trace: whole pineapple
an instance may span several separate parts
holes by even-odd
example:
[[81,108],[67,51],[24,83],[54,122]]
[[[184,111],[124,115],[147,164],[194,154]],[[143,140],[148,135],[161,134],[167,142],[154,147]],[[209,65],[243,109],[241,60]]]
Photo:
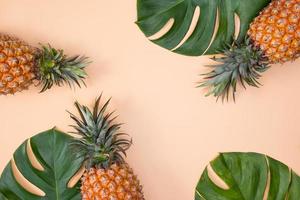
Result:
[[96,101],[92,112],[88,107],[83,106],[76,102],[75,105],[80,114],[80,119],[70,113],[72,119],[76,121],[77,126],[72,126],[81,137],[73,140],[75,141],[71,144],[75,151],[79,156],[84,158],[86,170],[81,180],[81,192],[83,200],[144,200],[141,186],[137,177],[129,166],[125,161],[123,157],[131,145],[131,140],[126,139],[122,136],[127,136],[127,134],[121,133],[119,131],[121,124],[114,123],[115,117],[111,117],[113,113],[106,113],[106,109],[110,101],[109,99],[102,107],[99,107],[101,96]]
[[26,89],[35,82],[42,86],[41,92],[51,88],[54,84],[60,86],[64,84],[72,85],[75,84],[80,87],[80,82],[83,82],[87,75],[85,71],[85,68],[89,62],[87,61],[87,57],[81,56],[76,56],[70,57],[66,56],[62,50],[57,50],[48,45],[41,45],[41,48],[36,48],[29,45],[23,41],[11,35],[0,33],[0,94],[3,95],[12,94]]
[[221,63],[213,66],[215,69],[209,73],[204,74],[207,80],[201,83],[200,87],[209,87],[209,91],[206,95],[213,95],[218,98],[228,98],[230,91],[232,92],[234,100],[238,81],[244,88],[246,83],[251,86],[258,87],[260,84],[258,80],[263,72],[269,68],[271,64],[282,63],[289,61],[292,61],[300,57],[300,0],[273,0],[255,19],[250,26],[247,38],[242,42],[236,42],[232,45],[228,45],[228,48],[222,52],[222,56],[219,58],[214,57],[213,60]]

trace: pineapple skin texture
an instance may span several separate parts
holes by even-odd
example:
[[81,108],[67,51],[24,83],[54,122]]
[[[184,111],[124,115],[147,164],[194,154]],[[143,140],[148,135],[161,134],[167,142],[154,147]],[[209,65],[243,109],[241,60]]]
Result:
[[274,64],[277,63],[283,63],[288,61],[292,61],[300,57],[300,0],[273,0],[255,19],[250,26],[248,33],[249,36],[256,46],[263,50],[265,54],[268,58],[270,63]]
[[81,188],[82,199],[85,200],[144,200],[143,192],[142,191],[142,187],[136,175],[134,175],[133,170],[126,164],[119,165],[113,164],[109,169],[103,169],[91,168],[85,172],[81,180],[82,185]]
[[0,95],[4,95],[13,94],[17,92],[27,89],[33,82],[36,77],[35,70],[36,66],[35,61],[35,57],[37,53],[37,50],[18,38],[5,34],[0,33]]

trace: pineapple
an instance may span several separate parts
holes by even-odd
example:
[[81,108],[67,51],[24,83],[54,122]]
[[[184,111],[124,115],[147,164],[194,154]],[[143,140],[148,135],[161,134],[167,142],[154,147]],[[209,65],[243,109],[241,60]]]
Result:
[[294,60],[300,57],[300,0],[273,0],[254,20],[251,24],[245,41],[239,42],[235,42],[222,52],[222,56],[218,58],[214,57],[213,60],[220,63],[212,66],[214,70],[204,75],[206,80],[200,84],[200,87],[208,87],[209,91],[206,95],[213,95],[218,98],[221,97],[223,101],[225,97],[228,101],[228,98],[231,90],[235,100],[236,87],[238,82],[245,88],[245,83],[251,86],[258,87],[260,84],[258,80],[261,76],[261,73],[267,70],[272,64],[281,63]]
[[64,84],[72,85],[75,84],[80,87],[80,82],[83,82],[87,75],[85,71],[85,68],[89,62],[87,61],[87,57],[81,56],[76,56],[70,57],[66,56],[62,50],[57,50],[48,45],[41,45],[41,48],[34,48],[23,41],[11,35],[0,33],[0,94],[3,95],[14,94],[28,88],[32,83],[38,83],[35,85],[41,85],[41,93],[55,85],[60,86]]
[[93,112],[88,107],[80,105],[78,102],[74,103],[80,114],[80,118],[70,113],[71,117],[76,123],[74,127],[76,131],[73,133],[80,135],[81,137],[75,139],[71,144],[75,152],[79,157],[83,157],[86,170],[81,179],[81,192],[83,200],[145,200],[142,191],[142,187],[133,171],[125,161],[123,156],[126,156],[126,152],[132,144],[131,140],[124,138],[128,134],[120,133],[119,130],[122,124],[114,123],[115,117],[111,117],[113,113],[106,113],[106,109],[110,101],[109,99],[102,107],[99,107],[101,96],[96,100]]

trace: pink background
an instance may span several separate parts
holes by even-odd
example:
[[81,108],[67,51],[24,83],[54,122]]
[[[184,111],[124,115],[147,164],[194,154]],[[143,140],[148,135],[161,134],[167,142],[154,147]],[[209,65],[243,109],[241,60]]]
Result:
[[300,174],[300,109],[299,105],[300,99],[299,88],[300,60],[283,65],[274,65],[261,80],[264,85],[261,89],[250,88],[240,91],[236,103],[215,103],[214,98],[205,98],[203,90],[194,88],[199,79],[198,74],[208,71],[202,66],[210,62],[207,57],[188,57],[175,54],[161,48],[149,42],[134,23],[136,19],[136,0],[125,1],[73,0],[54,0],[50,1],[30,0],[1,0],[0,15],[1,31],[14,34],[34,45],[48,42],[56,47],[63,48],[69,54],[84,54],[90,56],[93,62],[87,70],[90,76],[87,82],[88,88],[72,90],[66,87],[53,89],[42,94],[38,93],[38,89],[33,87],[28,91],[12,96],[0,96],[1,143],[0,148],[0,173],[17,147],[28,137],[55,126],[64,131],[70,131],[69,126],[72,122],[65,110],[74,111],[73,102],[77,99],[82,103],[91,105],[102,90],[105,97],[113,97],[111,108],[117,110],[119,121],[126,122],[122,129],[134,137],[134,145],[130,150],[128,160],[144,184],[145,193],[147,200],[188,200],[194,198],[194,188],[205,165],[220,152],[229,151],[252,151],[264,153],[283,161]]

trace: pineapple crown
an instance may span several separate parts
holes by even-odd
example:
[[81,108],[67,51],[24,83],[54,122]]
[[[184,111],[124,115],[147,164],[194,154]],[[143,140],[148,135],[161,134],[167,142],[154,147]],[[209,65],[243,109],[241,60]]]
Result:
[[211,59],[221,64],[207,66],[214,68],[210,73],[203,74],[205,81],[201,82],[198,87],[207,87],[209,91],[206,96],[212,95],[217,98],[217,100],[221,97],[223,102],[225,98],[228,102],[230,92],[231,93],[234,101],[237,88],[237,84],[240,84],[246,89],[245,83],[249,85],[249,86],[258,87],[261,85],[258,80],[261,76],[261,73],[265,71],[269,68],[269,64],[268,59],[264,54],[262,50],[254,46],[248,36],[244,41],[240,42],[235,41],[232,45],[227,45],[226,49],[219,53],[223,56],[219,58],[214,57]]
[[59,50],[52,48],[49,44],[47,45],[41,45],[41,49],[40,49],[37,57],[38,71],[38,78],[42,86],[41,93],[51,88],[54,84],[60,86],[67,84],[71,87],[71,86],[78,85],[80,88],[82,82],[85,86],[84,80],[87,76],[87,73],[85,71],[85,67],[90,63],[87,57],[83,56],[77,56],[69,57],[65,55],[63,50]]
[[126,152],[130,147],[132,143],[132,140],[123,138],[123,136],[128,136],[127,134],[119,132],[120,128],[122,124],[118,123],[114,123],[116,117],[112,117],[114,112],[106,112],[110,99],[101,107],[100,106],[101,94],[96,100],[93,110],[92,112],[88,107],[81,105],[77,102],[74,103],[80,115],[80,118],[76,117],[76,116],[69,112],[71,117],[76,123],[76,125],[70,125],[77,131],[71,132],[82,136],[79,138],[75,138],[71,144],[74,148],[74,150],[79,157],[83,157],[86,162],[86,166],[88,169],[92,167],[107,168],[113,164],[121,164],[125,163],[123,156],[126,156]]

